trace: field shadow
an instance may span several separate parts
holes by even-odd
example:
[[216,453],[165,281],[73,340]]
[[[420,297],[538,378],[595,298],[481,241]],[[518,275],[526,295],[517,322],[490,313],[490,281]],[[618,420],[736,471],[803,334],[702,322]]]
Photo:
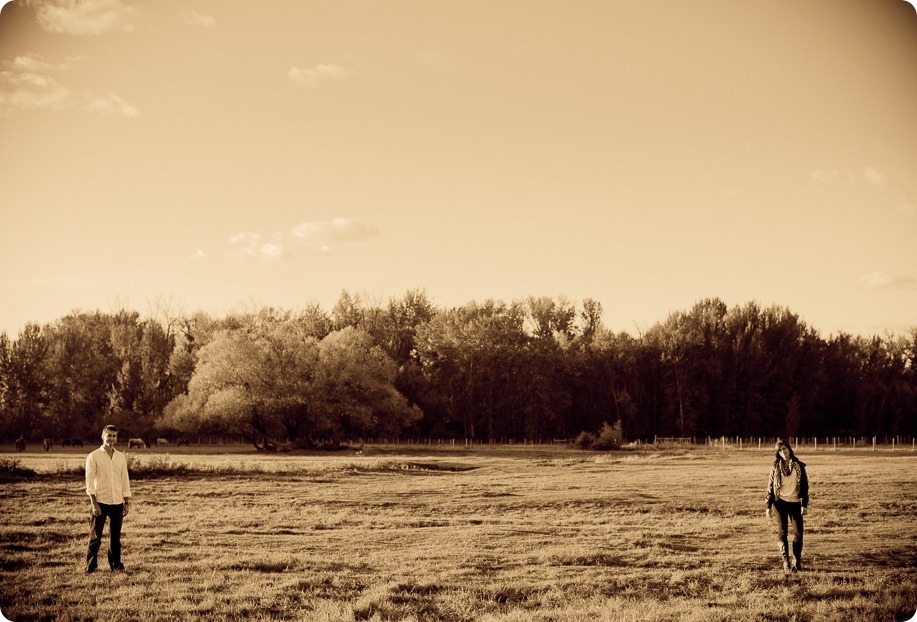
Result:
[[566,567],[567,566],[580,566],[587,567],[591,566],[610,567],[626,567],[633,564],[621,556],[607,553],[595,553],[595,554],[553,557],[548,562],[549,565]]
[[861,553],[849,560],[860,566],[865,566],[912,569],[917,567],[917,547],[910,546],[903,549],[878,551]]
[[233,562],[224,566],[225,570],[274,574],[297,570],[297,565],[295,561],[283,560],[262,560],[248,560]]

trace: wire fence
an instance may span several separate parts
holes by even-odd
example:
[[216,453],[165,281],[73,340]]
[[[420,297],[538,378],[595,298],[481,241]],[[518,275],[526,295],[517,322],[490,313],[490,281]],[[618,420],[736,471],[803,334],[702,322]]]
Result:
[[[786,438],[794,449],[804,448],[808,451],[868,450],[877,451],[902,451],[917,452],[917,438],[910,436],[814,436],[810,437],[801,436]],[[654,444],[660,445],[683,444],[694,446],[702,444],[707,447],[736,450],[772,450],[776,443],[777,437],[758,437],[722,436],[717,438],[709,437],[701,439],[680,437],[674,438],[655,437]]]
[[[847,437],[788,437],[791,447],[815,451],[862,450],[902,451],[917,452],[917,437],[907,436],[851,436]],[[365,440],[366,445],[460,447],[507,446],[572,446],[575,442],[576,438],[542,438],[520,439],[507,438],[481,439],[459,438],[418,438],[374,438]],[[699,448],[699,447],[734,450],[773,450],[777,437],[745,437],[739,436],[703,437],[663,437],[655,436],[652,441],[639,440],[630,442],[625,441],[624,445],[641,446]]]
[[[347,440],[335,444],[357,448],[365,446],[464,448],[501,447],[574,447],[577,438],[513,438],[509,437],[486,439],[457,437],[451,438],[416,437],[379,437]],[[868,451],[917,452],[917,437],[900,435],[896,436],[807,436],[791,437],[787,439],[795,450],[802,449],[806,451]],[[726,436],[714,437],[670,437],[656,436],[651,439],[624,440],[623,446],[633,448],[641,447],[757,451],[772,451],[777,437]],[[203,435],[174,439],[155,439],[148,447],[174,448],[186,445],[206,446],[251,445],[243,437],[232,435]],[[30,449],[42,444],[29,442]],[[53,447],[60,447],[60,443],[54,443]],[[64,447],[71,445],[65,442]]]

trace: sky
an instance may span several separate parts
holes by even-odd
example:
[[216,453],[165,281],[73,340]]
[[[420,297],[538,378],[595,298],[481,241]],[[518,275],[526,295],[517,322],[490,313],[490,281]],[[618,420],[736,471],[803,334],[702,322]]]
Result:
[[440,306],[541,296],[599,300],[608,329],[636,334],[705,298],[787,307],[823,335],[904,333],[917,325],[917,9],[903,0],[738,1],[348,0],[12,0],[0,10],[0,331],[15,337],[27,322],[50,323],[74,310],[205,312],[217,315],[266,305],[295,311],[315,302],[329,311],[344,289],[378,304],[420,288]]

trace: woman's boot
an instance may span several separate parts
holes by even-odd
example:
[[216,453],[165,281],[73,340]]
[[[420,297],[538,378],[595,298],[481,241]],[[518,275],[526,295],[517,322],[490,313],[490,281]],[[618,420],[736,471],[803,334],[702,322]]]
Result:
[[791,568],[788,556],[788,552],[787,545],[786,541],[780,541],[779,544],[781,556],[783,564],[783,569],[786,574],[791,573]]
[[793,557],[793,562],[792,567],[793,571],[802,571],[801,558],[802,542],[793,541],[792,545]]

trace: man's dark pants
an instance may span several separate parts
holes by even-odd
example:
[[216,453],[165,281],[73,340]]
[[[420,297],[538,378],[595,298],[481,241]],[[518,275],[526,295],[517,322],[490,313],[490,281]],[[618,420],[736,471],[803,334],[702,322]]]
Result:
[[110,519],[110,543],[108,553],[109,566],[113,570],[124,569],[121,560],[121,543],[120,539],[123,520],[123,504],[111,505],[99,503],[101,511],[100,516],[90,516],[90,537],[87,555],[87,565],[86,570],[90,572],[96,569],[98,564],[98,553],[100,548],[106,519]]

